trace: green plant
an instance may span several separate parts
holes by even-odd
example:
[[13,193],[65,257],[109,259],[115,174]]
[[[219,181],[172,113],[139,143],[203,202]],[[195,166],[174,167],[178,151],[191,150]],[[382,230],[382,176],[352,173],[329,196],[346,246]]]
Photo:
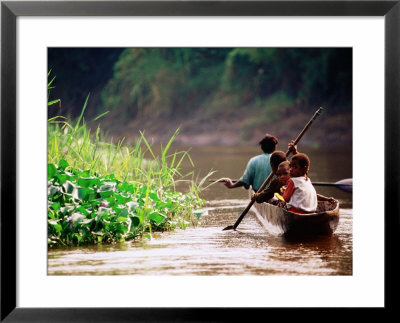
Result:
[[[199,194],[206,178],[213,173],[208,174],[198,185],[189,177],[194,174],[181,174],[180,167],[186,157],[194,167],[188,152],[184,151],[170,153],[171,145],[179,132],[178,128],[165,147],[161,147],[161,152],[158,157],[142,132],[134,147],[125,146],[122,139],[116,144],[106,141],[99,125],[93,135],[83,117],[89,97],[87,96],[79,118],[74,124],[61,116],[48,119],[48,245],[68,245],[119,242],[150,234],[157,230],[172,230],[177,227],[184,228],[190,224],[196,225],[200,212],[196,210],[204,203]],[[176,185],[179,181],[189,183],[189,190],[185,193],[176,191]],[[144,157],[150,154],[150,158]]]

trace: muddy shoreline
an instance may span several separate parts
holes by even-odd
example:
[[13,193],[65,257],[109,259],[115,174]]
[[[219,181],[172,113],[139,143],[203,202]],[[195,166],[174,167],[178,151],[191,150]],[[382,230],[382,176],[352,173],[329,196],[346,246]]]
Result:
[[[298,135],[310,119],[309,114],[300,114],[277,122],[272,122],[253,126],[249,125],[249,120],[244,116],[237,116],[208,119],[210,120],[196,118],[188,119],[149,119],[135,120],[125,125],[107,125],[108,135],[115,140],[125,139],[125,143],[134,144],[140,136],[140,131],[144,132],[146,139],[153,144],[166,144],[179,127],[179,135],[174,139],[174,144],[185,146],[223,146],[246,145],[257,146],[258,141],[268,132],[276,136],[281,144],[287,143]],[[318,148],[322,146],[339,147],[352,146],[352,115],[344,115],[326,116],[322,115],[313,124],[302,139],[302,145]]]

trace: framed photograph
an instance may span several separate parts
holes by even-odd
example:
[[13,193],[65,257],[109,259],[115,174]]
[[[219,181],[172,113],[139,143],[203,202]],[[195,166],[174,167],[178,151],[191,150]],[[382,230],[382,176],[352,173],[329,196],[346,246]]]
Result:
[[[396,242],[391,240],[399,233],[398,212],[391,210],[399,197],[398,186],[398,137],[400,70],[400,1],[192,1],[1,1],[1,299],[1,321],[10,322],[30,321],[79,322],[94,320],[102,322],[142,321],[146,322],[235,321],[240,313],[253,316],[271,311],[306,308],[373,308],[388,311],[394,307],[390,290],[398,280],[392,272]],[[245,275],[194,276],[142,275],[49,275],[47,260],[48,252],[46,209],[47,181],[47,109],[37,109],[48,104],[47,90],[49,49],[66,48],[317,48],[328,50],[332,47],[351,50],[352,66],[352,173],[354,184],[351,217],[351,271],[342,270],[334,277],[298,275],[267,275],[260,277]],[[347,249],[347,244],[339,243],[335,247]]]

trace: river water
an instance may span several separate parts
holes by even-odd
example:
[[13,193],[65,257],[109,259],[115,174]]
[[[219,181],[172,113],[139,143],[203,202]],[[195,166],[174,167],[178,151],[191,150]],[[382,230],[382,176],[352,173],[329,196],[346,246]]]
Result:
[[[353,217],[352,202],[352,194],[333,187],[316,187],[318,193],[339,199],[341,205],[339,226],[333,236],[295,240],[265,232],[250,211],[235,231],[222,231],[223,228],[234,223],[249,202],[247,191],[242,188],[230,190],[218,182],[204,191],[202,197],[207,200],[204,210],[206,211],[197,227],[184,230],[155,234],[151,240],[127,242],[121,244],[51,249],[48,254],[48,275],[55,275],[253,275],[352,275],[353,257],[352,221]],[[211,170],[219,170],[212,176],[216,178],[225,177],[240,178],[249,158],[259,153],[258,147],[195,147],[189,152],[195,164],[196,176],[202,177]],[[310,156],[311,162],[309,177],[314,181],[336,182],[341,179],[352,177],[352,156],[351,149],[329,149],[326,153],[320,149],[308,149],[301,150]],[[187,163],[184,168],[190,169]]]

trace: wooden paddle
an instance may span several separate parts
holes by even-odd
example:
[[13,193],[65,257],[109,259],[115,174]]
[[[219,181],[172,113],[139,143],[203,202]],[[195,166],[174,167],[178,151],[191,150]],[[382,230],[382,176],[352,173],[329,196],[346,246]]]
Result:
[[[323,108],[321,106],[315,113],[311,119],[306,125],[298,136],[294,142],[295,146],[300,140],[304,134],[308,129],[321,112]],[[234,225],[228,226],[223,229],[224,230],[236,230],[237,227],[248,212],[254,203],[255,201],[251,200],[247,207],[246,208],[242,213],[237,220]],[[264,182],[257,192],[258,193],[263,191],[263,190],[272,178],[274,175],[272,171],[270,174]],[[286,153],[286,157],[288,157],[290,153],[289,149]]]
[[343,179],[334,183],[324,182],[312,182],[313,185],[322,186],[332,186],[342,190],[348,192],[352,193],[352,178],[347,178],[349,179]]
[[[332,186],[347,192],[352,192],[352,178],[347,178],[349,179],[343,179],[334,183],[326,182],[312,182],[313,185],[318,186]],[[222,178],[220,179],[209,179],[209,182],[224,182],[226,181]],[[239,180],[235,179],[230,180],[234,183],[235,183]]]

